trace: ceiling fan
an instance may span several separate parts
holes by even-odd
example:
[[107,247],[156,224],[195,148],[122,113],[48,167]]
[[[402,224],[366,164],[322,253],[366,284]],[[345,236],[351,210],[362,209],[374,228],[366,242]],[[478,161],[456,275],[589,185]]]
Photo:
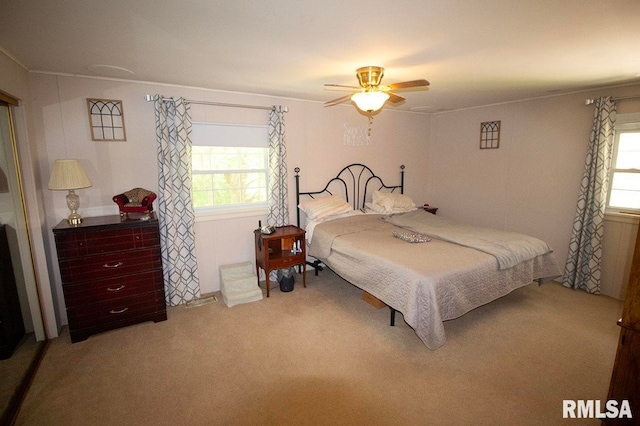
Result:
[[360,110],[370,115],[381,108],[387,100],[394,103],[400,102],[406,99],[390,91],[394,90],[429,86],[430,83],[424,79],[381,85],[381,81],[384,74],[384,68],[377,66],[367,66],[356,69],[359,86],[353,86],[334,84],[325,84],[325,88],[349,89],[355,93],[326,102],[324,106],[332,106],[350,100],[352,100]]

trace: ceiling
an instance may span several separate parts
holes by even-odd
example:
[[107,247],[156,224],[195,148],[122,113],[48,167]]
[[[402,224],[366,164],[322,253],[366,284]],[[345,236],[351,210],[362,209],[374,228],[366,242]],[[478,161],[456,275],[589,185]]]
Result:
[[423,78],[432,82],[428,90],[396,92],[407,98],[406,102],[384,106],[395,109],[434,112],[640,82],[640,0],[587,1],[583,0],[384,0],[178,0],[1,0],[0,5],[0,48],[30,71],[111,77],[326,102],[346,93],[324,90],[324,83],[357,85],[356,67],[374,65],[386,67],[383,84]]

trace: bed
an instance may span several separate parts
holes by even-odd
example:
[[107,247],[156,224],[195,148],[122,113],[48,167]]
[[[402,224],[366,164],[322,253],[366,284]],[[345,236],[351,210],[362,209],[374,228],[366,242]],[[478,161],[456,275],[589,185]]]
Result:
[[446,220],[415,206],[412,200],[404,194],[404,165],[400,168],[400,184],[388,186],[366,165],[355,163],[345,167],[319,191],[300,191],[300,168],[295,168],[297,215],[298,225],[307,229],[308,254],[317,260],[310,263],[319,270],[323,263],[344,279],[390,306],[392,314],[397,310],[429,349],[435,350],[445,343],[444,321],[457,318],[478,307],[491,302],[535,281],[541,284],[561,276],[552,249],[541,240],[522,234],[460,224]]

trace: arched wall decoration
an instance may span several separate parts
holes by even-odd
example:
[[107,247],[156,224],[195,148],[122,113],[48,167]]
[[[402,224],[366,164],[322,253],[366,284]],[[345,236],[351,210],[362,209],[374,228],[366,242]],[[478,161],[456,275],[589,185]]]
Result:
[[94,141],[126,141],[126,136],[124,120],[123,105],[121,100],[97,99],[91,99],[87,98],[87,103],[92,139]]
[[500,121],[491,121],[489,122],[481,122],[480,143],[480,149],[499,149],[500,133]]

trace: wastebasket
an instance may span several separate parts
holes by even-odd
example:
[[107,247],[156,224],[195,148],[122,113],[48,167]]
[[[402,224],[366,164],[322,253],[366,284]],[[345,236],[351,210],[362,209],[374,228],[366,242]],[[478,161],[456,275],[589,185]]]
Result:
[[277,272],[277,277],[279,284],[281,292],[289,292],[294,289],[295,279],[295,268],[291,267],[287,269],[279,269]]

